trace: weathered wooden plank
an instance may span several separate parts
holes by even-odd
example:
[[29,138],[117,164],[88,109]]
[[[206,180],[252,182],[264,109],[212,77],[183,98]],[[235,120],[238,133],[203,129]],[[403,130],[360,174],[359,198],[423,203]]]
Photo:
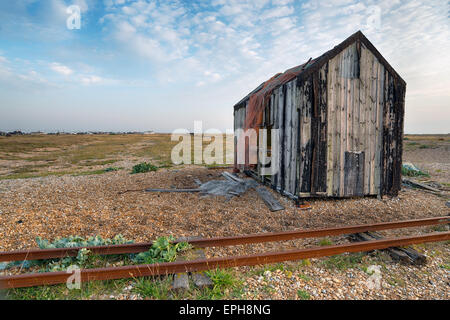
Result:
[[295,89],[296,97],[295,101],[296,117],[297,134],[296,151],[296,170],[295,195],[299,195],[300,190],[301,172],[302,163],[301,154],[301,115],[302,101],[303,93],[302,87],[296,79],[296,91]]
[[370,194],[376,194],[375,183],[375,176],[376,144],[376,128],[377,110],[378,104],[377,100],[378,96],[377,91],[378,69],[379,64],[375,56],[373,54],[371,55],[372,67],[371,87],[370,98],[371,115],[370,128],[370,164],[370,181],[369,190]]
[[375,175],[374,179],[375,185],[375,190],[378,195],[381,196],[381,191],[380,187],[381,183],[381,165],[382,157],[381,159],[382,151],[382,130],[383,116],[384,94],[384,67],[380,62],[378,65],[377,94],[377,109],[376,134],[376,146],[375,150],[376,154],[375,163]]
[[394,161],[393,166],[393,186],[391,194],[394,196],[397,195],[401,187],[401,177],[402,155],[403,126],[404,104],[405,92],[405,88],[400,81],[396,78],[394,78],[395,105],[393,110],[395,118],[395,122],[393,123],[394,129],[394,140],[395,142],[393,146],[395,153]]
[[345,155],[345,196],[358,196],[363,195],[364,167],[364,152],[346,152]]
[[354,169],[356,161],[355,160],[355,154],[352,152],[345,151],[344,162],[344,169],[345,173],[344,178],[344,196],[349,196],[353,195],[354,190],[354,186],[356,182],[356,173]]
[[364,171],[365,155],[364,151],[359,151],[361,152],[357,152],[358,156],[356,164],[356,171],[358,172],[356,181],[355,186],[355,193],[353,193],[357,196],[361,196],[364,195],[364,191],[363,193],[364,188],[363,183],[364,185]]
[[385,92],[385,102],[384,135],[384,179],[383,179],[385,194],[390,194],[392,187],[392,164],[393,164],[391,144],[392,144],[392,124],[393,96],[393,79],[391,75],[387,71],[385,81],[386,81]]
[[342,95],[341,91],[342,87],[340,73],[341,73],[343,57],[342,53],[336,56],[336,65],[335,72],[336,70],[335,89],[335,100],[336,98],[335,107],[336,112],[335,119],[334,133],[334,137],[333,166],[333,196],[339,196],[340,182],[340,168],[341,136],[341,117],[342,101],[341,97]]
[[278,88],[277,93],[278,114],[279,132],[278,158],[278,165],[279,163],[278,172],[278,176],[276,189],[280,191],[282,190],[283,178],[283,165],[284,141],[284,99],[283,86]]
[[[235,130],[244,129],[246,112],[247,106],[247,101],[245,104],[246,106],[237,110],[236,111],[236,125]],[[237,145],[238,141],[236,135],[235,137],[235,164],[239,169],[243,169],[244,167],[245,166],[241,163],[237,163],[239,162],[243,162],[243,159],[240,159],[237,154]]]
[[346,130],[346,138],[347,142],[346,151],[352,151],[353,149],[353,90],[353,77],[355,72],[355,68],[354,64],[355,64],[354,56],[356,49],[354,45],[349,47],[348,58],[349,70],[349,76],[347,79],[347,93],[346,91],[347,98],[347,102],[346,100],[347,106],[346,115],[347,119]]
[[335,57],[328,62],[327,83],[327,146],[327,172],[326,189],[328,197],[333,195],[333,176],[334,150],[334,141],[335,131],[334,133],[336,112],[335,103],[335,87],[336,73],[335,69],[336,63]]
[[327,192],[327,147],[328,143],[327,139],[328,133],[328,126],[327,128],[328,120],[327,91],[327,85],[328,63],[319,70],[319,115],[320,119],[319,130],[319,140],[318,159],[319,157],[318,166],[319,164],[318,173],[318,183],[316,192]]
[[[354,151],[354,145],[353,124],[353,118],[354,114],[353,105],[353,96],[354,92],[353,85],[353,79],[348,79],[347,82],[348,87],[347,92],[347,142],[347,146],[346,150],[349,151]],[[354,68],[353,65],[352,68]]]
[[[367,131],[366,112],[367,105],[366,101],[367,79],[367,51],[365,50],[363,45],[361,45],[360,71],[360,85],[359,100],[360,104],[359,109],[359,137],[360,135],[359,144],[359,151],[363,151],[366,152],[366,135]],[[365,195],[367,190],[366,186],[366,182],[364,181],[363,185],[364,193]],[[365,176],[365,180],[368,178]]]
[[297,165],[298,143],[298,135],[299,123],[298,119],[297,98],[298,100],[296,80],[292,81],[291,96],[291,124],[292,122],[291,131],[291,147],[292,153],[291,151],[290,168],[290,192],[292,195],[296,195],[298,189],[297,186]]
[[363,46],[362,49],[365,55],[364,77],[365,87],[364,91],[365,99],[365,136],[364,134],[365,144],[364,148],[365,154],[365,163],[364,167],[365,173],[364,194],[370,194],[370,166],[371,152],[370,143],[371,123],[372,119],[371,114],[371,96],[370,96],[372,81],[371,82],[372,70],[372,65],[373,57],[369,51]]
[[353,128],[353,151],[361,151],[360,146],[360,91],[360,79],[358,78],[353,80],[353,91],[354,89],[353,98],[353,124],[352,122]]
[[284,136],[283,132],[284,128],[284,118],[283,114],[284,106],[283,87],[279,87],[276,91],[277,92],[276,99],[277,110],[278,132],[278,169],[276,185],[276,189],[281,192],[281,184],[283,179],[282,174],[282,170],[281,172],[283,166],[282,162],[283,158],[283,142]]
[[284,179],[285,183],[284,186],[284,190],[289,192],[291,188],[291,178],[290,180],[292,145],[292,113],[291,109],[292,105],[292,81],[285,84],[286,89],[285,108],[285,125],[284,132],[285,140],[284,163]]
[[299,138],[299,148],[298,152],[299,156],[299,164],[298,181],[298,185],[297,187],[300,193],[301,191],[301,186],[303,182],[303,174],[305,166],[304,157],[304,142],[305,136],[303,132],[304,127],[303,123],[304,113],[304,108],[306,108],[305,89],[304,81],[300,82],[302,83],[297,83],[299,94],[298,106],[299,110],[299,133],[300,131]]
[[[272,142],[272,145],[277,144],[278,147],[280,145],[279,126],[279,122],[278,101],[278,91],[277,89],[272,93],[273,105],[274,124],[273,127],[277,130],[278,134],[276,137],[275,141]],[[276,189],[278,184],[279,176],[279,153],[278,153],[275,158],[276,158],[276,162],[271,165],[275,165],[277,169],[275,174],[271,177],[271,181],[272,187]],[[278,151],[273,148],[272,149],[274,149],[271,151],[275,152]]]
[[311,156],[312,158],[311,149],[311,122],[312,100],[312,83],[311,79],[308,80],[304,81],[303,87],[304,91],[303,99],[304,99],[303,107],[301,111],[301,137],[302,135],[301,151],[303,168],[301,172],[301,181],[300,192],[310,192],[311,188]]
[[[342,85],[341,92],[341,119],[340,128],[341,132],[340,151],[340,165],[339,172],[340,176],[339,181],[340,181],[339,196],[344,196],[344,178],[345,172],[344,168],[345,160],[345,151],[347,151],[347,112],[348,78],[342,76],[340,80]],[[349,73],[350,62],[349,59],[348,48],[343,53],[342,75],[345,75]]]
[[272,195],[267,189],[261,186],[256,188],[256,192],[257,192],[259,196],[269,208],[272,211],[277,211],[286,209],[272,196]]
[[318,73],[312,73],[312,92],[311,129],[311,193],[315,194],[317,190],[316,189],[318,185],[318,173],[320,169],[319,166],[319,129],[319,86]]

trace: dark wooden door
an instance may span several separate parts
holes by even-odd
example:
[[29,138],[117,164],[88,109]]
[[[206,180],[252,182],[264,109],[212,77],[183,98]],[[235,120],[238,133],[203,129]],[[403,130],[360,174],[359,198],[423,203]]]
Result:
[[344,173],[344,196],[360,196],[364,195],[364,156],[365,158],[364,152],[345,152]]

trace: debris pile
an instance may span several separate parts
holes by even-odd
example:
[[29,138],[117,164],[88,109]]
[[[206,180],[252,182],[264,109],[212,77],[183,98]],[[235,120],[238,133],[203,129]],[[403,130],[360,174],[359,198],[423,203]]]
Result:
[[198,188],[184,189],[145,189],[146,192],[198,192],[203,196],[224,196],[228,202],[232,197],[241,195],[251,189],[255,189],[260,197],[270,209],[272,211],[284,210],[284,207],[274,198],[270,192],[263,187],[258,182],[251,178],[242,179],[228,172],[223,172],[222,176],[224,176],[226,180],[213,180],[203,183],[197,179],[196,182],[199,187]]

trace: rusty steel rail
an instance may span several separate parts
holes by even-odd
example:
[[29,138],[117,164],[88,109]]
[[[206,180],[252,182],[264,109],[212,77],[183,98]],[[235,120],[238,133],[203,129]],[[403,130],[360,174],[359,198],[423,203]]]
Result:
[[[372,231],[386,230],[391,229],[415,227],[444,224],[450,223],[450,217],[446,216],[389,222],[362,225],[344,226],[328,228],[305,230],[298,230],[283,232],[272,233],[254,234],[230,237],[219,237],[207,239],[197,239],[188,241],[195,247],[218,247],[268,242],[284,241],[305,238],[322,237]],[[147,251],[152,245],[151,241],[149,243],[114,245],[83,247],[63,248],[41,249],[34,249],[6,252],[0,252],[0,262],[62,258],[69,256],[77,256],[79,250],[83,248],[87,248],[94,254],[102,255],[125,254],[137,253]]]
[[[348,252],[360,252],[399,246],[403,246],[420,243],[445,241],[450,239],[450,232],[438,232],[420,236],[413,236],[376,240],[359,243],[346,244],[289,251],[240,256],[235,256],[224,258],[202,259],[192,261],[130,266],[80,270],[80,278],[81,282],[100,280],[108,280],[172,274],[186,272],[191,272],[209,270],[219,268],[227,268],[243,266],[250,266],[312,258],[336,255]],[[6,289],[66,283],[72,274],[64,272],[51,272],[47,273],[39,273],[0,277],[0,289]]]

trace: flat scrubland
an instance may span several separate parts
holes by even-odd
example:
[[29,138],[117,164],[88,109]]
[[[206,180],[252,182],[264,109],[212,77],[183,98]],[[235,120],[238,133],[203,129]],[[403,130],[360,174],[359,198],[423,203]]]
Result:
[[144,159],[151,159],[159,165],[169,165],[171,149],[178,142],[172,142],[168,134],[139,135],[135,134],[113,134],[109,135],[47,135],[0,137],[0,179],[14,179],[50,176],[100,174],[104,168],[121,168],[132,162],[137,162]]
[[[357,224],[447,215],[450,209],[446,205],[450,180],[450,135],[406,135],[404,143],[404,162],[411,162],[430,175],[419,179],[439,184],[444,191],[440,196],[415,189],[403,188],[398,197],[311,200],[311,210],[304,211],[295,207],[292,201],[273,193],[286,209],[272,213],[253,190],[227,201],[220,197],[201,197],[197,194],[158,194],[139,191],[145,188],[193,188],[197,180],[204,182],[220,178],[223,169],[212,170],[205,165],[174,165],[169,161],[172,148],[177,142],[170,141],[170,134],[147,135],[48,135],[0,137],[0,250],[6,251],[36,247],[36,236],[53,241],[57,238],[77,235],[83,237],[99,235],[104,238],[112,238],[119,234],[134,242],[150,241],[162,236],[222,236]],[[449,299],[450,248],[448,241],[414,246],[428,257],[428,265],[419,267],[394,261],[384,252],[349,254],[264,266],[211,271],[209,274],[215,284],[212,288],[200,289],[192,285],[190,291],[178,292],[172,291],[170,277],[93,282],[83,285],[81,290],[68,290],[65,285],[13,290],[2,293],[8,298],[21,299],[303,299]],[[206,250],[207,257],[214,257],[344,243],[349,242],[344,236],[321,239],[309,239]],[[448,230],[448,225],[381,232],[385,236],[400,236]],[[128,264],[127,258],[111,260],[100,257],[90,257],[85,267]],[[145,173],[131,174],[132,166],[145,161],[152,163],[158,170]],[[380,268],[381,279],[377,288],[370,287],[372,265]],[[40,271],[36,268],[26,269],[19,266],[0,273],[12,274]]]

